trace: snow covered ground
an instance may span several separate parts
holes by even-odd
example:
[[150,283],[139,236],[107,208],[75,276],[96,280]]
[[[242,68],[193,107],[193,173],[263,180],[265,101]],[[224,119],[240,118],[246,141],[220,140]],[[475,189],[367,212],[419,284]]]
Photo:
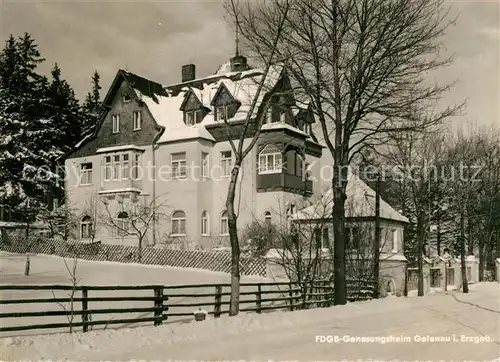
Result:
[[[389,298],[366,302],[353,303],[343,306],[303,311],[265,314],[246,314],[231,318],[227,317],[186,324],[176,324],[153,327],[99,331],[85,333],[44,335],[32,337],[17,337],[0,339],[0,354],[3,360],[67,359],[74,360],[243,360],[382,360],[453,360],[490,361],[500,356],[500,288],[498,283],[485,283],[472,286],[470,294],[436,294],[420,298]],[[362,341],[360,337],[375,338]]]
[[[78,260],[76,275],[80,285],[170,285],[230,283],[229,274],[198,269],[179,268],[107,262],[97,262]],[[30,275],[24,277],[25,255],[13,254],[0,252],[0,283],[5,284],[51,284],[56,285],[69,284],[69,274],[64,263],[64,259],[59,257],[43,255],[35,255],[30,257],[31,262]],[[50,290],[0,290],[0,299],[14,299],[49,298],[57,297],[68,298],[68,291],[60,291],[53,294]],[[1,319],[2,327],[51,323],[67,323],[66,316],[52,316],[50,317],[29,317]],[[62,307],[55,302],[40,304],[14,304],[2,305],[1,309],[3,313],[14,312],[40,311],[41,306],[46,311],[62,311]],[[152,301],[128,301],[126,302],[89,302],[89,309],[122,308],[141,308],[154,306]],[[113,292],[89,291],[89,297],[104,296],[153,296],[153,290],[140,290],[136,291],[119,291]],[[153,313],[126,313],[94,316],[93,320],[100,320],[150,317]],[[214,293],[215,287],[203,287],[171,290],[171,294],[191,294]],[[62,332],[67,329],[35,330],[8,332],[0,332],[0,337],[16,335],[27,335],[58,332]],[[213,298],[187,298],[178,297],[169,299],[169,304],[201,302],[213,302]],[[194,306],[173,308],[168,312],[177,313],[191,313],[195,310]],[[268,280],[261,277],[242,276],[241,282],[259,282]],[[169,317],[168,322],[190,321],[193,317]],[[123,328],[131,325],[115,324],[106,328]],[[69,258],[66,262],[71,269],[73,261]],[[74,310],[81,310],[79,303]],[[152,322],[146,322],[142,325],[152,325]],[[93,326],[95,330],[105,326]],[[224,297],[223,301],[227,301],[229,297]],[[76,321],[80,322],[80,317],[76,317]],[[78,292],[75,296],[80,297]]]

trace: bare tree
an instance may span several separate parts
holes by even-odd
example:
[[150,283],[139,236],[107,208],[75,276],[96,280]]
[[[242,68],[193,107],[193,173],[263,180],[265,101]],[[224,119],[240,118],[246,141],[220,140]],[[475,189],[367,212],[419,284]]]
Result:
[[388,153],[386,158],[392,167],[393,175],[388,175],[395,178],[400,184],[408,200],[407,212],[416,223],[416,237],[415,252],[417,256],[418,278],[418,296],[424,296],[423,258],[425,246],[428,242],[429,238],[430,221],[431,211],[429,207],[430,203],[430,194],[443,165],[444,141],[445,135],[435,128],[432,133],[424,133],[408,132],[404,134],[393,134],[393,141],[394,146]]
[[[308,99],[320,124],[324,140],[333,158],[334,172],[332,182],[334,193],[333,217],[335,238],[334,252],[335,290],[335,304],[346,304],[345,263],[345,193],[347,182],[347,166],[366,149],[374,149],[388,141],[388,134],[395,132],[418,131],[430,126],[428,122],[440,117],[420,119],[414,117],[415,112],[424,113],[434,108],[435,102],[451,85],[431,84],[424,78],[433,71],[449,64],[451,59],[440,59],[441,37],[454,19],[448,20],[448,12],[443,9],[444,0],[299,0],[293,2],[284,25],[286,35],[279,38],[277,48],[270,39],[275,39],[277,23],[273,15],[276,7],[273,3],[254,7],[243,16],[243,34],[264,57],[272,51],[287,60],[287,68],[301,90],[304,98]],[[452,107],[439,112],[444,115],[454,114],[459,107]]]
[[[271,69],[277,58],[274,50],[283,34],[284,24],[290,5],[290,0],[281,0],[276,2],[274,14],[276,28],[271,41],[274,45],[265,56],[261,52],[263,64],[263,71],[257,86],[257,90],[252,96],[251,103],[242,126],[242,131],[235,141],[232,135],[231,126],[226,117],[224,117],[228,138],[234,157],[234,163],[231,172],[226,201],[226,209],[228,217],[228,228],[231,247],[231,291],[229,316],[236,316],[239,312],[240,258],[240,245],[238,237],[237,224],[238,215],[235,206],[236,189],[241,167],[244,160],[254,147],[259,137],[261,128],[269,103],[269,97],[264,97],[264,102],[260,105],[262,95],[271,91],[268,87]],[[228,12],[235,22],[238,32],[243,29],[240,16],[242,9],[238,0],[226,0],[225,5]],[[250,135],[250,129],[254,129],[254,134]],[[244,142],[250,138],[249,143]],[[255,111],[258,112],[255,118]]]
[[120,236],[124,238],[131,237],[136,239],[139,250],[138,261],[140,262],[142,258],[142,254],[143,244],[152,229],[153,219],[157,221],[161,220],[164,216],[162,210],[166,205],[167,199],[159,201],[163,196],[159,196],[147,202],[142,202],[138,201],[129,203],[126,207],[122,205],[123,218],[116,217],[115,210],[111,210],[109,203],[104,203],[103,207],[104,211],[101,217],[101,221],[107,228],[115,231]]
[[66,203],[62,203],[58,205],[46,205],[42,208],[37,216],[37,218],[44,226],[48,228],[50,238],[60,237],[64,240],[68,240],[70,232],[76,228],[78,224],[74,208],[70,205]]
[[[69,294],[68,292],[69,302],[67,305],[60,302],[56,303],[64,310],[69,326],[69,334],[73,333],[75,314],[75,307],[74,303],[75,295],[77,291],[77,287],[80,281],[77,277],[78,256],[75,252],[74,258],[73,256],[72,261],[71,267],[68,263],[67,259],[63,259],[67,273],[68,273],[71,288]],[[54,291],[52,291],[53,298],[57,299],[55,295]]]

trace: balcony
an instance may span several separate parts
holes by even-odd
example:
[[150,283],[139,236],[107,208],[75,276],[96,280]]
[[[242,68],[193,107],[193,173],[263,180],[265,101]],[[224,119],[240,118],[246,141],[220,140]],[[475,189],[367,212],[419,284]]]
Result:
[[257,191],[260,192],[279,191],[283,191],[295,193],[300,194],[312,194],[313,188],[313,184],[311,180],[305,180],[300,176],[283,173],[278,173],[274,174],[257,174]]
[[136,193],[138,194],[142,192],[142,180],[126,179],[122,179],[120,180],[116,180],[102,181],[100,186],[99,193],[100,194],[125,193]]

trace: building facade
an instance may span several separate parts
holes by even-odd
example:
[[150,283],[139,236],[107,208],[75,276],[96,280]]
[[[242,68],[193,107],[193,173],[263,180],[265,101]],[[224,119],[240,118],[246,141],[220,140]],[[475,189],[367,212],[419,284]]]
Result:
[[[372,276],[376,230],[376,192],[350,170],[348,174],[348,182],[346,190],[346,201],[345,205],[346,215],[345,225],[346,229],[346,271],[349,277]],[[409,220],[394,209],[385,201],[381,198],[379,219],[380,231],[379,258],[380,291],[383,295],[390,293],[402,295],[404,291],[405,281],[405,271],[407,260],[404,254],[404,229]],[[310,206],[299,211],[293,215],[297,227],[315,232],[310,238],[322,252],[322,259],[332,260],[334,237],[332,213],[333,209],[333,193],[330,187],[321,198]]]
[[[239,216],[238,224],[241,228],[255,220],[276,219],[293,211],[294,200],[321,193],[319,177],[322,148],[312,131],[313,115],[308,105],[296,99],[288,77],[282,66],[273,64],[266,76],[263,70],[250,68],[244,56],[235,56],[210,77],[197,78],[192,64],[182,67],[180,84],[166,86],[123,70],[119,70],[103,102],[105,111],[95,133],[83,140],[66,159],[66,199],[79,219],[79,229],[75,230],[74,237],[84,240],[92,238],[115,244],[137,245],[133,219],[152,221],[138,226],[147,229],[142,245],[169,244],[189,248],[206,248],[228,244],[227,216],[225,204],[231,171],[240,137],[244,134],[244,147],[248,146],[258,131],[257,142],[243,161],[236,189],[236,208]],[[262,125],[258,130],[259,119]]]

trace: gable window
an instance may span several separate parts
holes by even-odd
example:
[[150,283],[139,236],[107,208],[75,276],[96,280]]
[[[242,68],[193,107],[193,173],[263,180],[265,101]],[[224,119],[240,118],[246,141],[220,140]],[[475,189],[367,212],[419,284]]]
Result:
[[282,173],[282,154],[278,147],[272,144],[267,144],[262,150],[259,154],[259,169],[258,173],[261,174]]
[[210,232],[209,231],[209,215],[207,211],[203,211],[201,217],[201,235],[205,236],[209,236]]
[[232,155],[231,151],[222,151],[221,154],[221,161],[222,177],[228,177],[231,175],[232,165]]
[[223,211],[222,215],[221,213],[220,224],[220,234],[221,236],[225,236],[229,235],[228,224],[228,218],[227,211]]
[[80,226],[80,238],[82,239],[86,239],[91,238],[93,231],[93,227],[92,219],[90,216],[86,215],[81,219]]
[[120,131],[120,116],[118,115],[113,115],[112,117],[112,121],[113,133],[119,133]]
[[129,229],[129,217],[127,212],[121,211],[123,212],[118,213],[116,221],[116,226],[115,235],[118,237],[124,237],[128,235]]
[[392,251],[393,253],[397,253],[398,251],[398,230],[392,230]]
[[113,180],[119,180],[120,178],[121,163],[120,162],[120,155],[114,155],[113,158]]
[[80,185],[91,185],[92,183],[92,163],[82,163],[80,166]]
[[230,105],[221,105],[223,106],[218,106],[217,105],[215,114],[216,120],[217,121],[224,121],[225,118],[227,120],[229,117],[229,109]]
[[204,177],[209,177],[209,154],[204,152],[202,152],[201,155],[201,176]]
[[138,111],[134,111],[133,114],[133,129],[134,131],[139,130],[142,128],[142,120],[141,113]]
[[191,111],[186,111],[185,114],[185,124],[189,126],[201,123],[203,114],[202,115],[202,110],[193,110]]
[[122,101],[125,103],[127,103],[131,101],[131,99],[130,95],[126,94],[124,94],[122,98]]
[[112,169],[111,156],[105,156],[105,164],[104,177],[105,181],[108,181],[112,179]]
[[186,235],[186,215],[184,211],[178,210],[179,211],[175,211],[172,215],[171,221],[172,225],[172,236],[182,236]]
[[357,227],[349,227],[345,229],[346,233],[346,249],[349,250],[354,251],[358,249],[359,249],[359,228]]
[[186,155],[185,151],[180,153],[176,153],[171,155],[172,177],[175,178],[179,178],[186,177],[187,175],[187,166]]

